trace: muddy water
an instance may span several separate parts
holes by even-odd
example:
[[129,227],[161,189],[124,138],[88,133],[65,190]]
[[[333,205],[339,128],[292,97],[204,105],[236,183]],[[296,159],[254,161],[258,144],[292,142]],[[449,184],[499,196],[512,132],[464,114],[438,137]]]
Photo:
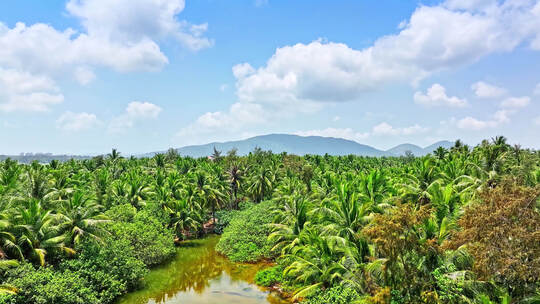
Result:
[[215,252],[215,246],[219,240],[219,236],[211,236],[204,239],[191,241],[180,247],[174,260],[162,266],[152,269],[145,279],[145,287],[138,291],[127,294],[119,300],[117,304],[148,304],[152,303],[169,304],[225,304],[229,303],[242,304],[286,304],[291,302],[281,299],[277,294],[268,292],[256,286],[253,282],[254,275],[259,270],[268,266],[263,264],[240,264],[231,262]]

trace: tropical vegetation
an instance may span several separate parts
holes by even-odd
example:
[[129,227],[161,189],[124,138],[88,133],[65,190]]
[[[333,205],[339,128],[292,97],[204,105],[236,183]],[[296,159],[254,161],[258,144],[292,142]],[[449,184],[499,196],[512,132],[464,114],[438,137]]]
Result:
[[296,301],[318,303],[540,303],[540,152],[509,145],[505,137],[497,137],[470,148],[458,140],[451,149],[439,148],[428,156],[380,157],[275,154],[257,148],[247,156],[237,156],[235,149],[224,154],[216,149],[211,157],[195,159],[181,156],[173,149],[150,158],[122,157],[118,151],[89,159],[24,164],[8,159],[0,162],[0,303],[113,303],[120,295],[144,286],[144,276],[151,267],[168,261],[186,239],[201,237],[209,233],[223,233],[216,249],[235,262],[265,261],[275,265],[258,273],[255,279],[258,284],[279,289]]

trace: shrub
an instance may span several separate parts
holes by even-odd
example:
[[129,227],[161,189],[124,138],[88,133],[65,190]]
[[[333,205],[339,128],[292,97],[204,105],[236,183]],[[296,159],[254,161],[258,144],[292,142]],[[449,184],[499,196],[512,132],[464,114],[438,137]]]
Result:
[[81,253],[79,259],[67,261],[61,264],[60,268],[78,273],[89,281],[91,285],[98,292],[98,296],[102,303],[110,303],[117,297],[127,292],[138,288],[141,284],[144,276],[147,272],[145,265],[142,261],[137,259],[128,240],[118,240],[114,241],[109,239],[103,244],[85,243],[80,250]]
[[231,221],[234,217],[239,211],[235,210],[222,210],[217,212],[216,213],[216,218],[217,222],[214,229],[214,232],[218,234],[222,234],[223,233],[225,228],[229,225]]
[[473,270],[478,274],[481,280],[492,280],[500,285],[508,288],[512,296],[520,297],[534,292],[540,279],[540,215],[535,205],[540,193],[540,188],[526,188],[510,184],[504,184],[496,188],[486,190],[480,194],[481,201],[468,206],[459,221],[461,230],[454,234],[451,240],[444,245],[452,250],[466,244],[467,250],[474,258]]
[[24,264],[10,271],[9,276],[8,283],[20,289],[17,294],[5,299],[5,303],[16,304],[24,304],[28,303],[43,304],[55,303],[56,304],[95,304],[102,303],[99,299],[96,291],[92,289],[92,285],[84,278],[77,273],[69,271],[55,271],[51,268],[42,268],[36,269],[30,264]]
[[230,222],[229,226],[225,230],[216,248],[217,251],[225,255],[234,262],[254,262],[261,259],[270,257],[270,252],[273,245],[268,240],[270,229],[269,225],[273,219],[270,217],[272,202],[265,202],[260,204],[254,205],[252,207],[237,213]]
[[162,214],[158,213],[157,216],[151,213],[157,213],[150,210],[144,209],[134,214],[132,212],[134,208],[130,205],[116,206],[123,208],[110,209],[111,215],[116,218],[125,218],[130,220],[126,222],[122,221],[109,224],[108,228],[114,240],[128,240],[132,247],[136,257],[141,260],[147,265],[154,265],[159,264],[170,258],[175,254],[174,237],[172,231],[164,227]]
[[269,287],[282,282],[283,278],[283,268],[280,266],[273,266],[275,267],[271,267],[261,270],[256,274],[255,279],[255,283],[260,286]]
[[330,303],[335,304],[349,304],[354,302],[360,299],[360,296],[356,290],[348,286],[338,285],[326,290],[320,290],[311,297],[302,302],[308,304],[326,304]]

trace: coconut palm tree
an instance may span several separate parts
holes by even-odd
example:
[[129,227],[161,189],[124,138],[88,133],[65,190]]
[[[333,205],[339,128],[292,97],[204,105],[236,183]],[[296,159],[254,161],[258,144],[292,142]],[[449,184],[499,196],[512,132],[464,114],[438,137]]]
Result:
[[65,245],[66,235],[62,233],[58,223],[58,218],[50,211],[43,209],[40,202],[35,199],[28,199],[23,206],[18,206],[14,222],[15,222],[14,228],[20,235],[18,239],[18,244],[25,256],[31,260],[36,262],[42,266],[46,264],[46,254],[59,253],[74,254],[75,251]]
[[264,166],[259,166],[254,170],[254,174],[251,177],[251,183],[246,191],[251,194],[252,198],[254,199],[256,203],[260,203],[269,193],[272,189],[273,183],[275,176],[272,171]]
[[103,224],[109,222],[105,215],[101,211],[103,207],[93,201],[81,191],[76,191],[69,199],[62,202],[59,215],[63,221],[59,226],[61,230],[67,232],[68,245],[73,246],[77,244],[84,238],[91,238],[97,240],[106,233]]
[[192,230],[197,230],[201,224],[202,220],[200,216],[200,211],[201,207],[196,202],[190,203],[185,199],[181,200],[175,200],[169,201],[165,207],[165,210],[169,213],[170,217],[170,225],[175,232],[178,238],[183,238],[185,234]]
[[239,164],[234,164],[228,169],[227,173],[229,178],[230,190],[231,195],[232,205],[234,209],[238,209],[238,191],[241,187],[243,180],[243,172],[238,165]]

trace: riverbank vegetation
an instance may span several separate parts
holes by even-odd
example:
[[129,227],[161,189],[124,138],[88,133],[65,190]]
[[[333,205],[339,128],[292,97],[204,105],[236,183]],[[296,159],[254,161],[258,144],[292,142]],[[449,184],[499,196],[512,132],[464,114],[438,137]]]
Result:
[[215,231],[223,234],[216,249],[232,260],[240,262],[271,261],[277,265],[256,275],[256,280],[260,285],[272,286],[291,295],[292,300],[316,303],[533,303],[540,300],[540,216],[539,212],[540,152],[508,145],[502,136],[471,148],[458,141],[450,151],[440,148],[425,157],[374,158],[350,156],[298,156],[255,150],[247,156],[238,157],[233,149],[223,156],[219,150],[210,158],[194,159],[177,155],[174,150],[148,158],[123,158],[117,151],[91,159],[24,165],[11,160],[0,161],[0,303],[113,303],[120,295],[141,287],[149,267],[168,262],[184,239],[196,238]]

